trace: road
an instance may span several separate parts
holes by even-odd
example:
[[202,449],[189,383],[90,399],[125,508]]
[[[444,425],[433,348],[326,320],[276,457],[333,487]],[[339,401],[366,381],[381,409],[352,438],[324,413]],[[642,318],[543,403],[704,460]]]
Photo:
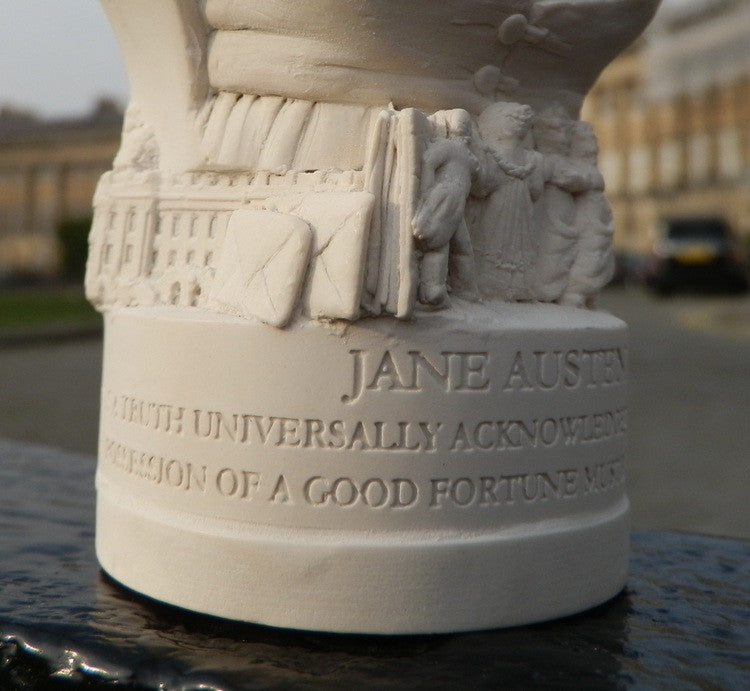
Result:
[[[628,469],[633,528],[640,529],[675,530],[750,538],[750,327],[750,297],[732,298],[682,296],[659,301],[636,288],[606,290],[600,306],[627,321],[630,326],[629,440]],[[96,339],[22,349],[0,348],[0,437],[29,441],[94,454],[96,446],[102,344]]]
[[99,413],[99,395],[102,361],[101,340],[95,339],[67,340],[57,345],[36,345],[28,347],[0,347],[0,437],[26,441],[94,455],[96,451]]
[[606,291],[600,305],[626,321],[630,328],[630,348],[628,485],[631,503],[634,529],[667,529],[750,538],[750,298],[683,296],[659,300],[633,288]]

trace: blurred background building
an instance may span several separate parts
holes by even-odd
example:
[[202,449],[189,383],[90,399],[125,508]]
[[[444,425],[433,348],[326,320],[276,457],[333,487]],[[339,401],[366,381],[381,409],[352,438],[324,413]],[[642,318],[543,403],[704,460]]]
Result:
[[607,68],[585,102],[583,117],[594,123],[600,142],[600,162],[616,221],[616,248],[620,253],[641,256],[648,254],[659,222],[677,218],[724,218],[747,247],[750,236],[750,2],[746,0],[694,0],[666,4],[642,40]]
[[7,106],[0,108],[0,278],[11,275],[34,276],[54,276],[60,268],[59,228],[65,221],[90,220],[93,194],[100,175],[109,169],[119,146],[122,118],[121,107],[111,100],[101,100],[88,116],[82,118],[49,120],[39,118],[32,113]]
[[[601,144],[600,162],[616,221],[615,249],[623,256],[644,257],[650,252],[659,222],[672,218],[724,218],[750,252],[750,2],[746,0],[672,0],[663,7],[649,31],[638,43],[606,69],[584,105],[583,118],[593,122]],[[105,99],[86,117],[74,120],[42,120],[29,113],[0,105],[0,277],[11,273],[53,275],[60,269],[60,243],[55,233],[64,220],[90,219],[92,195],[99,176],[109,168],[118,148],[122,118],[119,106]]]

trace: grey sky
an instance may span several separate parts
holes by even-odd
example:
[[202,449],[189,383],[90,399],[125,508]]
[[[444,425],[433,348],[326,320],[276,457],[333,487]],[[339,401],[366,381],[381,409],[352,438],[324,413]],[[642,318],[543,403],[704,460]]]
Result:
[[127,96],[127,80],[120,59],[117,45],[98,0],[0,0],[0,105],[10,104],[33,109],[41,114],[53,116],[78,115],[88,112],[99,95],[111,95],[124,102]]
[[[0,105],[11,104],[32,109],[49,116],[81,115],[90,110],[98,96],[113,96],[124,103],[127,97],[127,81],[115,39],[97,0],[0,0]],[[665,4],[673,5],[688,4],[695,0],[665,0]]]

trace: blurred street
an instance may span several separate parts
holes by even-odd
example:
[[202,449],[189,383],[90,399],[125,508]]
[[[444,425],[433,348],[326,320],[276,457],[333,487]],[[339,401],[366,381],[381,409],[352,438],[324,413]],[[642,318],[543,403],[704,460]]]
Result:
[[628,482],[634,529],[671,529],[710,534],[750,537],[750,471],[750,299],[746,297],[681,295],[661,300],[635,287],[605,290],[600,306],[625,320],[630,326],[630,345]]
[[57,345],[36,344],[28,346],[0,347],[0,437],[56,447],[95,455],[97,443],[101,370],[102,365],[101,340],[96,338],[78,340],[66,340]]
[[[601,307],[626,320],[630,326],[630,379],[629,488],[635,529],[675,530],[750,538],[750,451],[750,296],[739,297],[682,295],[659,300],[637,287],[608,289],[602,297]],[[0,436],[95,454],[101,362],[101,341],[94,339],[65,342],[55,346],[0,347]]]

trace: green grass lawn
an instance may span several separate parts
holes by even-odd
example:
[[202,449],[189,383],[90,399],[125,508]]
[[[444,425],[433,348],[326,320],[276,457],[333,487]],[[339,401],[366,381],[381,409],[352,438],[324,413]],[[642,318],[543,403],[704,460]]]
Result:
[[51,325],[64,323],[95,324],[100,320],[100,316],[85,299],[81,290],[64,287],[58,289],[50,288],[0,289],[0,329],[8,329]]

